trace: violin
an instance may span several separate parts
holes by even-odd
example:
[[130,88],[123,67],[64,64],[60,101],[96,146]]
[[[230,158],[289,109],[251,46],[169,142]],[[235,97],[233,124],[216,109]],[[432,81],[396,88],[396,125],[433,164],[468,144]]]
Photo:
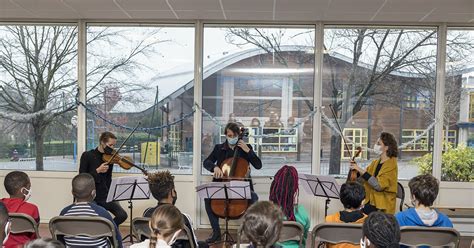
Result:
[[119,155],[119,151],[120,151],[131,136],[137,129],[141,122],[138,122],[138,123],[135,127],[123,142],[117,150],[114,150],[104,153],[102,157],[103,161],[107,163],[108,164],[117,164],[122,168],[126,170],[128,170],[132,168],[133,167],[138,168],[146,177],[149,173],[143,168],[134,164],[132,158],[128,156],[123,156]]
[[[357,170],[351,169],[350,168],[346,182],[354,182],[356,181],[358,177],[358,173]],[[361,154],[362,150],[362,148],[361,147],[357,147],[356,150],[356,152],[350,161],[355,163],[355,158],[359,156]]]
[[148,172],[143,168],[137,165],[132,162],[134,160],[129,156],[123,156],[118,154],[118,152],[114,150],[115,151],[111,154],[103,154],[102,157],[103,161],[108,163],[109,164],[117,164],[122,168],[126,170],[128,170],[134,167],[140,170],[144,175],[148,175]]

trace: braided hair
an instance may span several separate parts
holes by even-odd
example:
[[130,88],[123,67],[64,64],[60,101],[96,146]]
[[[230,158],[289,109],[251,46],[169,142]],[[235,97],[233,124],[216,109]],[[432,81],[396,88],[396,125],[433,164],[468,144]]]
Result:
[[400,240],[400,230],[399,225],[397,221],[393,215],[386,214],[382,212],[377,211],[371,213],[365,221],[363,225],[363,236],[367,237],[374,246],[378,248],[398,248]]
[[271,185],[270,192],[269,200],[281,207],[284,214],[289,221],[295,221],[294,208],[295,203],[294,202],[298,195],[299,190],[298,187],[298,174],[296,168],[292,166],[285,165],[277,171]]

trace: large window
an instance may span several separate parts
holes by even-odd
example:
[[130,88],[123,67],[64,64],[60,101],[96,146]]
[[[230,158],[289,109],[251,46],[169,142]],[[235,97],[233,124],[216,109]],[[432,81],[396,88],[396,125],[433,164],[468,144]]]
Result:
[[77,27],[72,25],[56,25],[10,25],[0,26],[0,169],[30,170],[48,170],[71,171],[76,170],[76,126],[77,120],[75,99],[77,91]]
[[469,100],[470,98],[469,103],[470,101],[469,108],[469,122],[474,122],[474,92],[473,92],[469,94]]
[[[118,136],[118,146],[124,141],[131,129],[140,123],[139,127],[124,146],[121,153],[132,158],[135,164],[150,169],[169,169],[176,174],[190,174],[192,166],[193,95],[194,61],[194,27],[123,26],[88,25],[87,32],[87,148],[92,149],[97,146],[100,133],[104,131],[111,131]],[[124,171],[117,166],[116,171]],[[135,168],[130,172],[139,172]]]
[[265,166],[260,170],[253,170],[252,175],[273,175],[284,164],[295,165],[300,173],[309,173],[311,168],[312,130],[311,116],[313,105],[314,41],[314,27],[287,26],[283,27],[270,27],[206,26],[204,30],[204,47],[203,109],[212,116],[203,115],[202,130],[203,130],[202,155],[204,159],[209,155],[215,144],[224,143],[223,127],[230,121],[239,122],[251,130],[249,136],[245,141],[251,144]]
[[[321,173],[327,174],[346,176],[349,164],[347,160],[349,154],[341,151],[343,148],[335,117],[343,130],[363,130],[367,133],[359,131],[360,135],[351,135],[345,131],[351,147],[362,145],[362,150],[369,153],[357,161],[364,167],[377,157],[372,149],[382,131],[389,132],[395,136],[401,152],[398,158],[399,178],[408,179],[419,173],[419,165],[415,159],[431,153],[427,148],[427,138],[431,129],[434,125],[436,54],[437,35],[435,29],[415,29],[355,27],[345,28],[325,28],[324,46],[323,83],[323,104],[321,148]],[[336,117],[331,114],[330,107],[334,109]]]
[[441,179],[445,181],[474,181],[474,121],[473,117],[474,97],[474,62],[473,58],[474,52],[474,30],[464,30],[448,29],[447,42],[446,83],[444,100],[445,102],[444,107],[443,126],[456,131],[455,133],[447,134],[451,140],[457,136],[457,142],[453,143],[444,143],[444,152],[442,156],[441,175]]

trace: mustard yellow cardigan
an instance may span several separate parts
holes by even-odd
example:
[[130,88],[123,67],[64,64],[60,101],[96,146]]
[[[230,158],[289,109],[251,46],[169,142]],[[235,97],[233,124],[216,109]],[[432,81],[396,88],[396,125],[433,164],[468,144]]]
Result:
[[372,161],[370,165],[366,168],[366,172],[371,175],[372,179],[365,180],[360,177],[361,180],[365,189],[366,194],[365,203],[369,203],[379,209],[386,213],[395,214],[396,204],[396,199],[398,176],[398,169],[397,160],[394,156],[383,163],[380,170],[378,174],[375,178],[378,183],[379,187],[375,188],[368,182],[373,179],[375,171],[380,160],[376,160]]

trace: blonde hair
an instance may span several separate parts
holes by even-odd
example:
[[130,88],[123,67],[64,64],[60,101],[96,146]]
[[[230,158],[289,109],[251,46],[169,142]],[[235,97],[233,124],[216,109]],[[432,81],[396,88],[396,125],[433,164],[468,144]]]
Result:
[[150,243],[150,248],[155,248],[157,243],[158,234],[162,236],[166,240],[170,238],[177,231],[184,228],[182,213],[175,207],[171,204],[166,204],[158,207],[154,211],[150,221],[151,234]]

